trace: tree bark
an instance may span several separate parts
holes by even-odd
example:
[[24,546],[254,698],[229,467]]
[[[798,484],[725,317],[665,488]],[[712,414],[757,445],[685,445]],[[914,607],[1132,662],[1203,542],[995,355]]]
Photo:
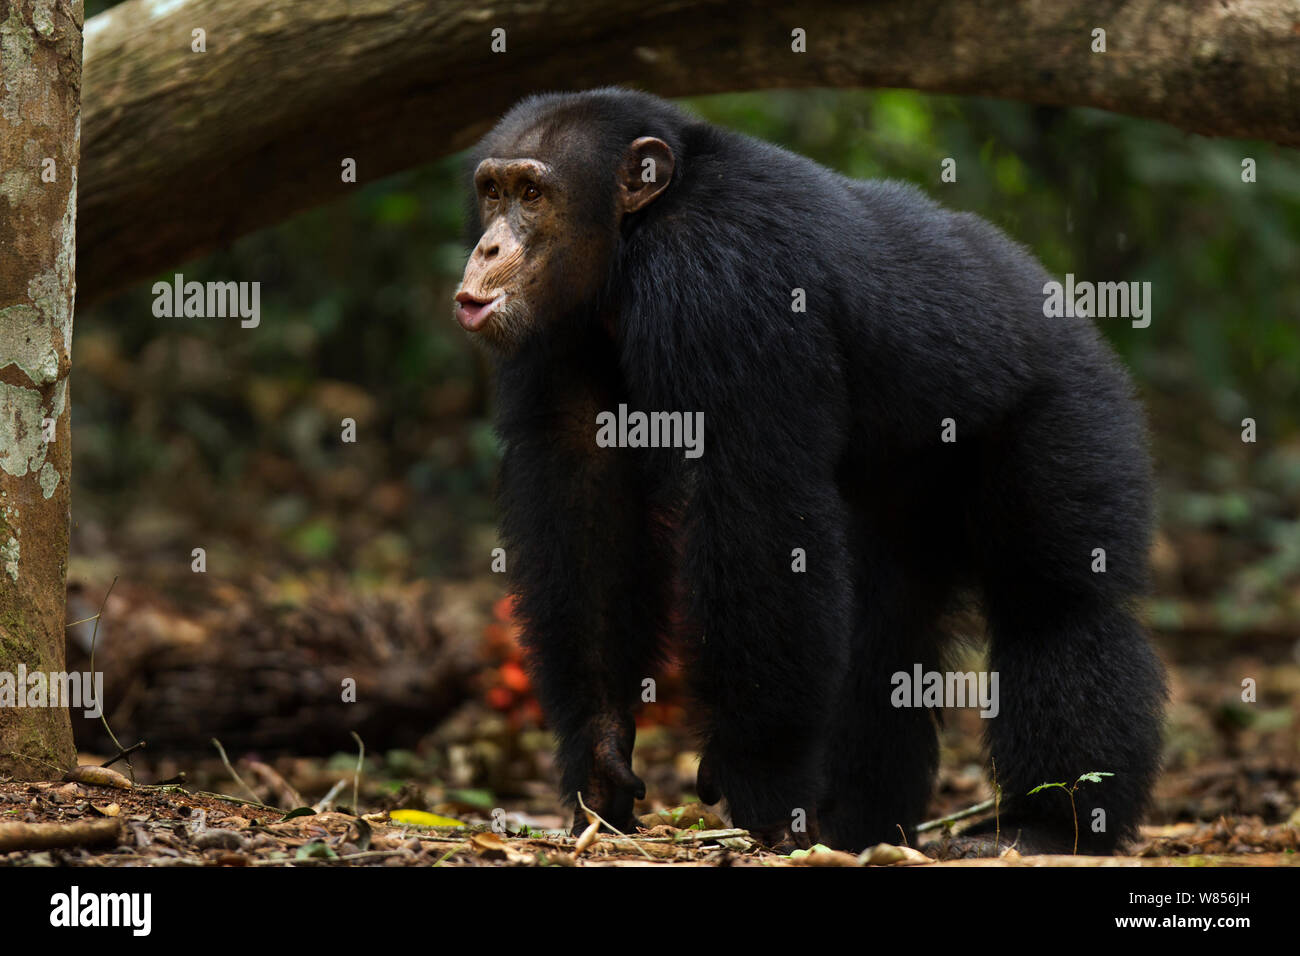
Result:
[[[557,4],[511,0],[321,0],[292,6],[270,0],[187,0],[164,4],[132,0],[92,19],[87,28],[86,148],[81,216],[83,302],[356,188],[340,181],[341,160],[354,157],[363,183],[469,146],[509,104],[526,91],[625,83],[670,96],[770,87],[877,86],[1000,97],[1054,105],[1092,106],[1165,121],[1195,133],[1263,139],[1300,147],[1300,7],[1295,0],[1169,3],[1165,0],[884,0],[851,5],[829,0],[794,5],[724,0],[569,0]],[[806,30],[807,53],[792,52],[793,29]],[[204,29],[207,53],[191,52],[193,30]],[[495,28],[505,29],[506,52],[490,51]],[[1093,30],[1106,30],[1106,53],[1093,52]]]
[[[82,5],[45,0],[0,0],[0,772],[21,779],[55,779],[74,764],[75,754],[66,706],[15,707],[28,688],[15,682],[19,674],[62,672],[65,666],[65,593],[69,528],[69,478],[70,474],[68,376],[75,290],[75,237],[82,53]],[[4,680],[8,675],[10,697],[6,700]]]

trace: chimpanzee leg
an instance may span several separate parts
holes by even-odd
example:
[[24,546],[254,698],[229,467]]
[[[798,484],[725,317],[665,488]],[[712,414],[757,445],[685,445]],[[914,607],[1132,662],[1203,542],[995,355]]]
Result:
[[[692,674],[695,693],[708,708],[700,794],[706,799],[725,796],[734,824],[752,829],[771,844],[790,838],[804,846],[815,838],[825,730],[848,657],[847,644],[850,624],[849,565],[845,545],[846,514],[833,484],[819,485],[806,474],[784,475],[770,467],[710,471],[707,463],[694,485],[685,520],[684,582],[688,596],[688,636],[694,655]],[[801,568],[798,548],[806,557],[806,571]]]
[[951,484],[962,469],[951,461],[952,449],[874,466],[870,456],[846,460],[840,470],[841,487],[852,516],[849,544],[853,561],[853,609],[852,658],[831,719],[825,756],[826,784],[819,811],[823,842],[840,849],[857,851],[879,842],[914,842],[914,826],[923,819],[932,791],[938,756],[935,713],[928,707],[906,706],[897,697],[895,675],[903,673],[911,680],[918,664],[924,673],[940,669],[945,636],[940,629],[940,617],[952,607],[953,591],[967,557],[960,496]]
[[[1120,841],[1134,837],[1158,770],[1163,679],[1161,667],[1129,607],[1109,601],[1054,599],[1042,592],[1031,602],[1019,591],[1012,602],[994,603],[989,619],[993,631],[990,665],[999,674],[1000,712],[988,721],[987,737],[1003,792],[1001,831],[1007,842],[1019,839],[1019,852],[1071,853],[1077,818],[1079,853],[1111,853]],[[1027,795],[1043,782],[1074,785],[1080,775],[1093,770],[1113,775],[1079,785],[1072,798],[1058,787]]]
[[826,788],[820,811],[822,841],[838,849],[857,851],[880,842],[915,842],[914,825],[922,820],[931,795],[938,758],[935,714],[930,708],[894,706],[895,673],[911,674],[918,663],[924,672],[939,668],[941,643],[936,620],[948,596],[940,560],[927,575],[910,569],[904,549],[894,550],[872,525],[866,533],[855,535],[853,547],[857,561],[852,658],[832,719],[825,758]]
[[[1086,387],[1044,394],[1026,406],[998,446],[985,455],[986,470],[973,514],[991,636],[990,667],[999,674],[999,713],[987,721],[986,735],[1003,793],[1002,833],[1012,838],[1019,832],[1021,852],[1071,851],[1077,815],[1080,852],[1112,852],[1120,841],[1135,834],[1159,766],[1164,682],[1162,669],[1134,614],[1134,603],[1145,587],[1150,521],[1151,484],[1143,429],[1122,377],[1108,365],[1090,371]],[[1072,812],[1070,796],[1058,787],[1027,795],[1044,782],[1074,786],[1080,775],[1093,771],[1114,775],[1078,785]]]

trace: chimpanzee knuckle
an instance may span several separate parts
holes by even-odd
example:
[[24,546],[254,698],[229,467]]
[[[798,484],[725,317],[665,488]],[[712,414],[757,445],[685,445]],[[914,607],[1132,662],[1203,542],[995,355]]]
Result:
[[606,748],[602,748],[597,751],[596,767],[612,787],[633,794],[638,800],[645,797],[645,783],[631,770],[630,759],[619,753],[613,752]]

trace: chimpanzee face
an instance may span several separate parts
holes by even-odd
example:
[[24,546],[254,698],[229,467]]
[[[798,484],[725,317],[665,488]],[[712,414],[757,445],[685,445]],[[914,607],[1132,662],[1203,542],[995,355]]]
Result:
[[642,137],[627,145],[621,166],[607,177],[594,177],[579,164],[564,161],[574,155],[573,133],[566,134],[563,150],[539,142],[536,132],[521,138],[540,155],[483,158],[474,171],[475,206],[483,231],[467,263],[455,300],[455,317],[462,327],[504,354],[514,352],[530,335],[565,317],[593,306],[609,272],[623,217],[642,209],[664,190],[672,175],[673,159],[670,148],[658,138]]

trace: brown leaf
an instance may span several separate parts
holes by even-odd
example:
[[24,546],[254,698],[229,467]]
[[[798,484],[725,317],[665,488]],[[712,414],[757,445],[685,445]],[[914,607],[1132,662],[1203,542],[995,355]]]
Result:
[[807,855],[793,860],[795,864],[805,866],[830,866],[855,867],[860,865],[858,857],[850,853],[834,850],[820,845],[813,847]]
[[897,846],[884,843],[880,843],[859,855],[858,861],[864,865],[886,865],[920,863],[932,863],[931,859],[918,851],[909,847]]
[[115,787],[121,789],[132,789],[133,785],[129,779],[120,773],[110,768],[83,765],[75,768],[67,773],[63,779],[68,781],[101,786]]
[[497,834],[491,831],[472,834],[469,838],[470,847],[476,854],[486,859],[507,859],[509,855],[508,847],[505,841]]
[[601,825],[599,820],[594,820],[586,829],[579,838],[575,847],[574,853],[575,857],[580,855],[598,840]]

